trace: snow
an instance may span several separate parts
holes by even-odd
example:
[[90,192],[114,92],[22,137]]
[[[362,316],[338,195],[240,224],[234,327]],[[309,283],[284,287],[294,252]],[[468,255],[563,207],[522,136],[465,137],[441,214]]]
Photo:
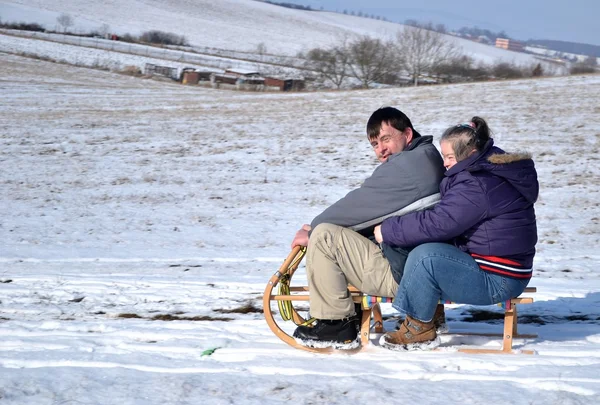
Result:
[[[260,94],[216,90],[141,79],[0,53],[0,186],[0,403],[5,404],[188,404],[341,403],[403,399],[425,403],[596,404],[600,393],[600,274],[597,270],[600,228],[598,152],[600,145],[599,99],[600,75],[364,91]],[[228,313],[247,305],[260,309],[265,284],[288,253],[294,231],[369,175],[378,164],[365,138],[364,127],[370,113],[382,105],[395,105],[408,114],[419,132],[437,137],[447,126],[479,114],[488,119],[499,145],[508,150],[531,150],[540,175],[541,195],[536,206],[540,236],[535,264],[535,304],[520,306],[520,332],[539,334],[537,339],[516,339],[515,349],[536,350],[536,356],[472,355],[452,351],[459,344],[498,348],[498,339],[443,335],[443,352],[393,353],[378,346],[375,333],[371,345],[358,354],[317,355],[290,348],[270,331],[260,312]],[[498,307],[455,306],[446,309],[452,330],[498,332],[502,326],[496,321],[467,322],[473,310],[500,311]],[[386,328],[394,327],[398,314],[385,304]],[[161,314],[182,319],[170,321],[152,320]],[[294,282],[306,282],[302,266]]]

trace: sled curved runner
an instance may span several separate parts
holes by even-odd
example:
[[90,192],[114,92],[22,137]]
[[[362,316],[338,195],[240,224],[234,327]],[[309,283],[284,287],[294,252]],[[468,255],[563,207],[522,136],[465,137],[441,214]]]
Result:
[[[281,328],[276,320],[271,306],[276,302],[282,319],[286,319],[282,313],[282,303],[287,306],[285,317],[290,318],[297,326],[306,322],[293,305],[294,302],[309,302],[309,291],[308,286],[289,286],[289,292],[280,294],[276,289],[282,282],[289,284],[294,274],[305,254],[307,248],[295,247],[285,260],[277,272],[272,276],[268,282],[263,295],[263,311],[268,325],[275,335],[292,347],[312,352],[323,353],[331,353],[337,350],[330,348],[312,348],[301,345]],[[360,348],[340,351],[344,353],[356,353],[368,345],[370,337],[370,329],[374,326],[375,332],[380,333],[384,332],[382,315],[379,305],[380,297],[371,297],[364,294],[353,286],[347,286],[355,303],[360,303],[363,309],[360,334],[361,344]],[[370,323],[373,316],[373,326]]]

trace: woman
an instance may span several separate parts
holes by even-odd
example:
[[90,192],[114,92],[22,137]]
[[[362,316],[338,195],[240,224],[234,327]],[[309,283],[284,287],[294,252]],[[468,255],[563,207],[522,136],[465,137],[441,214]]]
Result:
[[440,143],[446,174],[440,185],[441,201],[433,209],[390,218],[375,229],[377,241],[400,247],[418,246],[409,254],[393,307],[407,315],[398,331],[385,334],[382,338],[382,346],[396,350],[426,349],[439,345],[433,318],[440,299],[475,305],[487,305],[501,302],[521,294],[531,278],[537,233],[534,206],[539,190],[536,170],[530,155],[522,153],[510,154],[494,146],[487,123],[482,118],[473,117],[470,123],[454,126],[445,130]]

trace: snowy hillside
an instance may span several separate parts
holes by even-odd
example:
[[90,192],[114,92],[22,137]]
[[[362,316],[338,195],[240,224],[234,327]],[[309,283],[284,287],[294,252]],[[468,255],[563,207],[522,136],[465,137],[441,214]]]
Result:
[[[80,0],[9,0],[0,3],[0,16],[3,21],[17,21],[38,22],[51,29],[58,29],[55,18],[62,13],[69,13],[75,20],[74,30],[88,31],[100,28],[102,24],[108,24],[113,32],[137,34],[154,29],[184,35],[192,45],[243,51],[254,51],[259,44],[265,44],[268,53],[290,55],[319,46],[323,47],[336,42],[342,37],[348,35],[368,35],[391,39],[403,25],[329,12],[295,10],[250,0],[187,0],[179,1],[157,0],[112,0],[102,1]],[[486,63],[493,63],[500,60],[528,66],[539,61],[530,55],[499,49],[459,38],[449,37],[462,48],[464,53]]]
[[[600,327],[599,216],[600,75],[365,91],[261,94],[223,91],[139,79],[0,53],[0,190],[0,401],[1,405],[92,404],[341,404],[408,399],[422,403],[502,404],[596,404],[600,395]],[[537,356],[470,355],[451,352],[459,344],[499,347],[495,339],[443,336],[444,351],[432,353],[398,353],[379,348],[376,335],[365,351],[355,355],[315,355],[290,348],[270,332],[260,312],[263,287],[286,255],[295,230],[372,173],[377,163],[365,137],[365,124],[372,110],[390,104],[405,110],[420,133],[438,135],[449,125],[480,115],[488,119],[498,145],[510,151],[531,150],[540,176],[541,193],[536,209],[540,234],[532,284],[538,288],[534,304],[522,306],[520,332],[539,334],[537,339],[515,339],[515,348],[536,350]],[[497,307],[483,307],[484,320],[471,322],[475,308],[457,305],[447,309],[451,329],[498,332]],[[393,328],[398,316],[388,305],[383,307],[387,328]]]

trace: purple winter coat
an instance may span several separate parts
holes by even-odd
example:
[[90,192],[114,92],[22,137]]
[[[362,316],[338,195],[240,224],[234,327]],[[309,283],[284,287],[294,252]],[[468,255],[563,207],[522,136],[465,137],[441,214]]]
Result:
[[537,239],[537,232],[534,205],[539,193],[539,186],[533,160],[526,154],[509,154],[494,146],[491,139],[482,151],[456,164],[446,172],[440,186],[441,202],[430,210],[411,213],[403,216],[386,219],[381,228],[384,242],[394,246],[410,247],[429,242],[450,242],[463,251],[472,255],[483,270],[514,278],[530,278]]

